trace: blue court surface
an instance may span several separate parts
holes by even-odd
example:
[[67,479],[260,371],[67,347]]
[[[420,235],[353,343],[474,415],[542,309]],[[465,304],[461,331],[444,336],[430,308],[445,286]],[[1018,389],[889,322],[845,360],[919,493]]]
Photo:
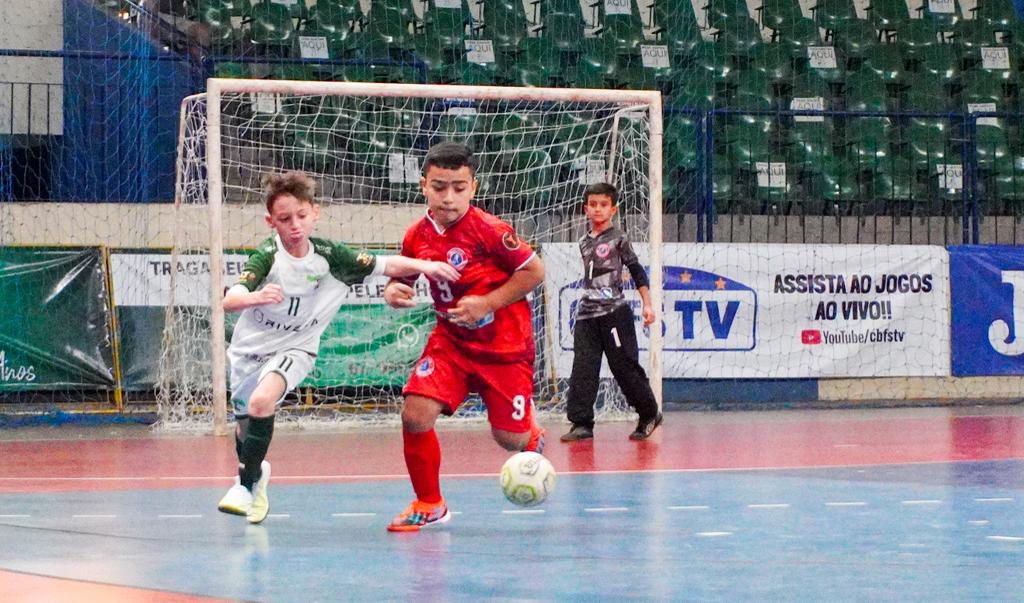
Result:
[[[60,600],[178,601],[208,598],[257,601],[477,600],[870,601],[1024,601],[1024,459],[985,457],[985,450],[1002,455],[1021,446],[1020,417],[956,417],[939,410],[940,416],[915,414],[842,421],[832,415],[807,421],[791,414],[766,420],[754,431],[740,412],[723,421],[675,412],[651,441],[638,445],[624,439],[631,426],[599,427],[595,441],[570,445],[549,441],[548,455],[560,472],[554,494],[539,508],[521,509],[503,500],[494,472],[475,470],[474,460],[485,456],[488,468],[506,455],[488,442],[486,431],[441,434],[446,453],[442,486],[454,516],[451,523],[417,533],[393,534],[384,526],[412,497],[393,436],[358,436],[383,448],[394,472],[350,475],[332,464],[319,478],[294,459],[337,458],[320,436],[279,436],[269,458],[279,461],[270,487],[271,516],[259,527],[216,511],[216,502],[230,483],[231,446],[223,437],[185,441],[181,450],[193,450],[198,459],[176,452],[177,477],[135,478],[148,464],[142,451],[178,444],[163,439],[80,443],[34,442],[39,450],[102,451],[124,471],[92,470],[89,475],[18,476],[28,463],[0,465],[0,593],[13,597],[17,577],[56,580],[71,594]],[[912,450],[896,450],[879,429],[858,441],[855,434],[877,419],[890,424],[892,434],[913,426]],[[815,446],[834,453],[820,455],[821,466],[787,466],[780,458],[814,456]],[[887,452],[900,462],[843,463],[852,447],[866,460]],[[117,588],[117,597],[85,595],[90,584]],[[699,467],[708,448],[723,456],[719,467]],[[767,454],[769,447],[776,456],[767,466],[735,466]],[[633,450],[628,469],[613,467],[622,450]],[[486,454],[452,445],[471,437]],[[0,449],[26,456],[28,449],[6,441]],[[737,452],[725,455],[715,446],[732,438]],[[983,443],[972,447],[947,437],[949,433]],[[906,461],[907,455],[949,457],[944,460]],[[45,587],[34,600],[56,600]]]

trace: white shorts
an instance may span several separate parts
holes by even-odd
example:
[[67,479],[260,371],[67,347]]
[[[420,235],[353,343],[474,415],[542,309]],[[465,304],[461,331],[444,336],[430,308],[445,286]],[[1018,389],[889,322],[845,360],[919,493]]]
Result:
[[234,355],[229,352],[228,357],[231,367],[231,399],[235,416],[240,417],[247,416],[249,400],[256,387],[266,375],[273,372],[282,376],[286,383],[286,389],[277,401],[279,405],[287,393],[295,389],[310,372],[315,360],[315,356],[305,351],[292,349],[272,354],[257,355],[253,354]]

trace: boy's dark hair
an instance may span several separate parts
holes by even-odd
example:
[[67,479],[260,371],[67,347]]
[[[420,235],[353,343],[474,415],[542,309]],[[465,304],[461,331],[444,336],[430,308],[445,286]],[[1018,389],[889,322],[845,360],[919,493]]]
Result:
[[301,171],[290,171],[279,174],[265,174],[262,178],[262,183],[264,187],[264,199],[267,212],[270,213],[277,198],[286,194],[290,194],[299,200],[314,203],[315,181],[305,173]]
[[606,195],[610,197],[613,207],[617,202],[617,190],[614,185],[602,182],[589,185],[584,193],[584,203],[586,203],[592,195]]
[[447,141],[433,145],[428,151],[423,164],[422,172],[424,176],[431,165],[445,169],[456,170],[464,166],[469,167],[472,174],[476,175],[477,161],[472,151],[464,145],[459,143]]

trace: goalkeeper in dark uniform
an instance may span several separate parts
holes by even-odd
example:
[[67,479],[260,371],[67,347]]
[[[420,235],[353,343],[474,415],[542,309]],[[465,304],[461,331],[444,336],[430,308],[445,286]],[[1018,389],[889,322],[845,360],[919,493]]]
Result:
[[609,366],[627,401],[639,413],[637,428],[628,436],[634,440],[647,439],[663,420],[643,367],[638,363],[638,351],[633,314],[622,292],[623,267],[628,269],[643,301],[642,317],[645,325],[653,324],[655,317],[649,295],[648,278],[623,230],[613,225],[612,220],[616,212],[617,191],[614,186],[604,183],[590,185],[585,192],[584,210],[590,222],[591,230],[580,241],[584,270],[584,293],[577,306],[574,331],[574,359],[568,394],[567,414],[573,426],[560,440],[568,442],[593,438],[594,405],[598,389],[602,353],[607,357]]

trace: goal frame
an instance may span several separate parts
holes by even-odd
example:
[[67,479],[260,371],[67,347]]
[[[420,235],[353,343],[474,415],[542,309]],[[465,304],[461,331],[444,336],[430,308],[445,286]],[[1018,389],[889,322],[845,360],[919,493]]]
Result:
[[[207,80],[206,99],[206,149],[209,228],[212,398],[215,435],[227,435],[227,396],[224,315],[222,300],[224,283],[222,274],[223,258],[222,219],[223,194],[221,140],[221,97],[223,93],[253,93],[366,96],[416,98],[457,98],[461,99],[552,102],[599,102],[647,105],[650,135],[648,164],[650,293],[652,305],[660,312],[663,298],[662,241],[662,167],[663,109],[661,93],[657,91],[561,88],[539,88],[383,83],[303,81],[211,78]],[[662,404],[662,329],[650,329],[648,378],[660,408]]]

